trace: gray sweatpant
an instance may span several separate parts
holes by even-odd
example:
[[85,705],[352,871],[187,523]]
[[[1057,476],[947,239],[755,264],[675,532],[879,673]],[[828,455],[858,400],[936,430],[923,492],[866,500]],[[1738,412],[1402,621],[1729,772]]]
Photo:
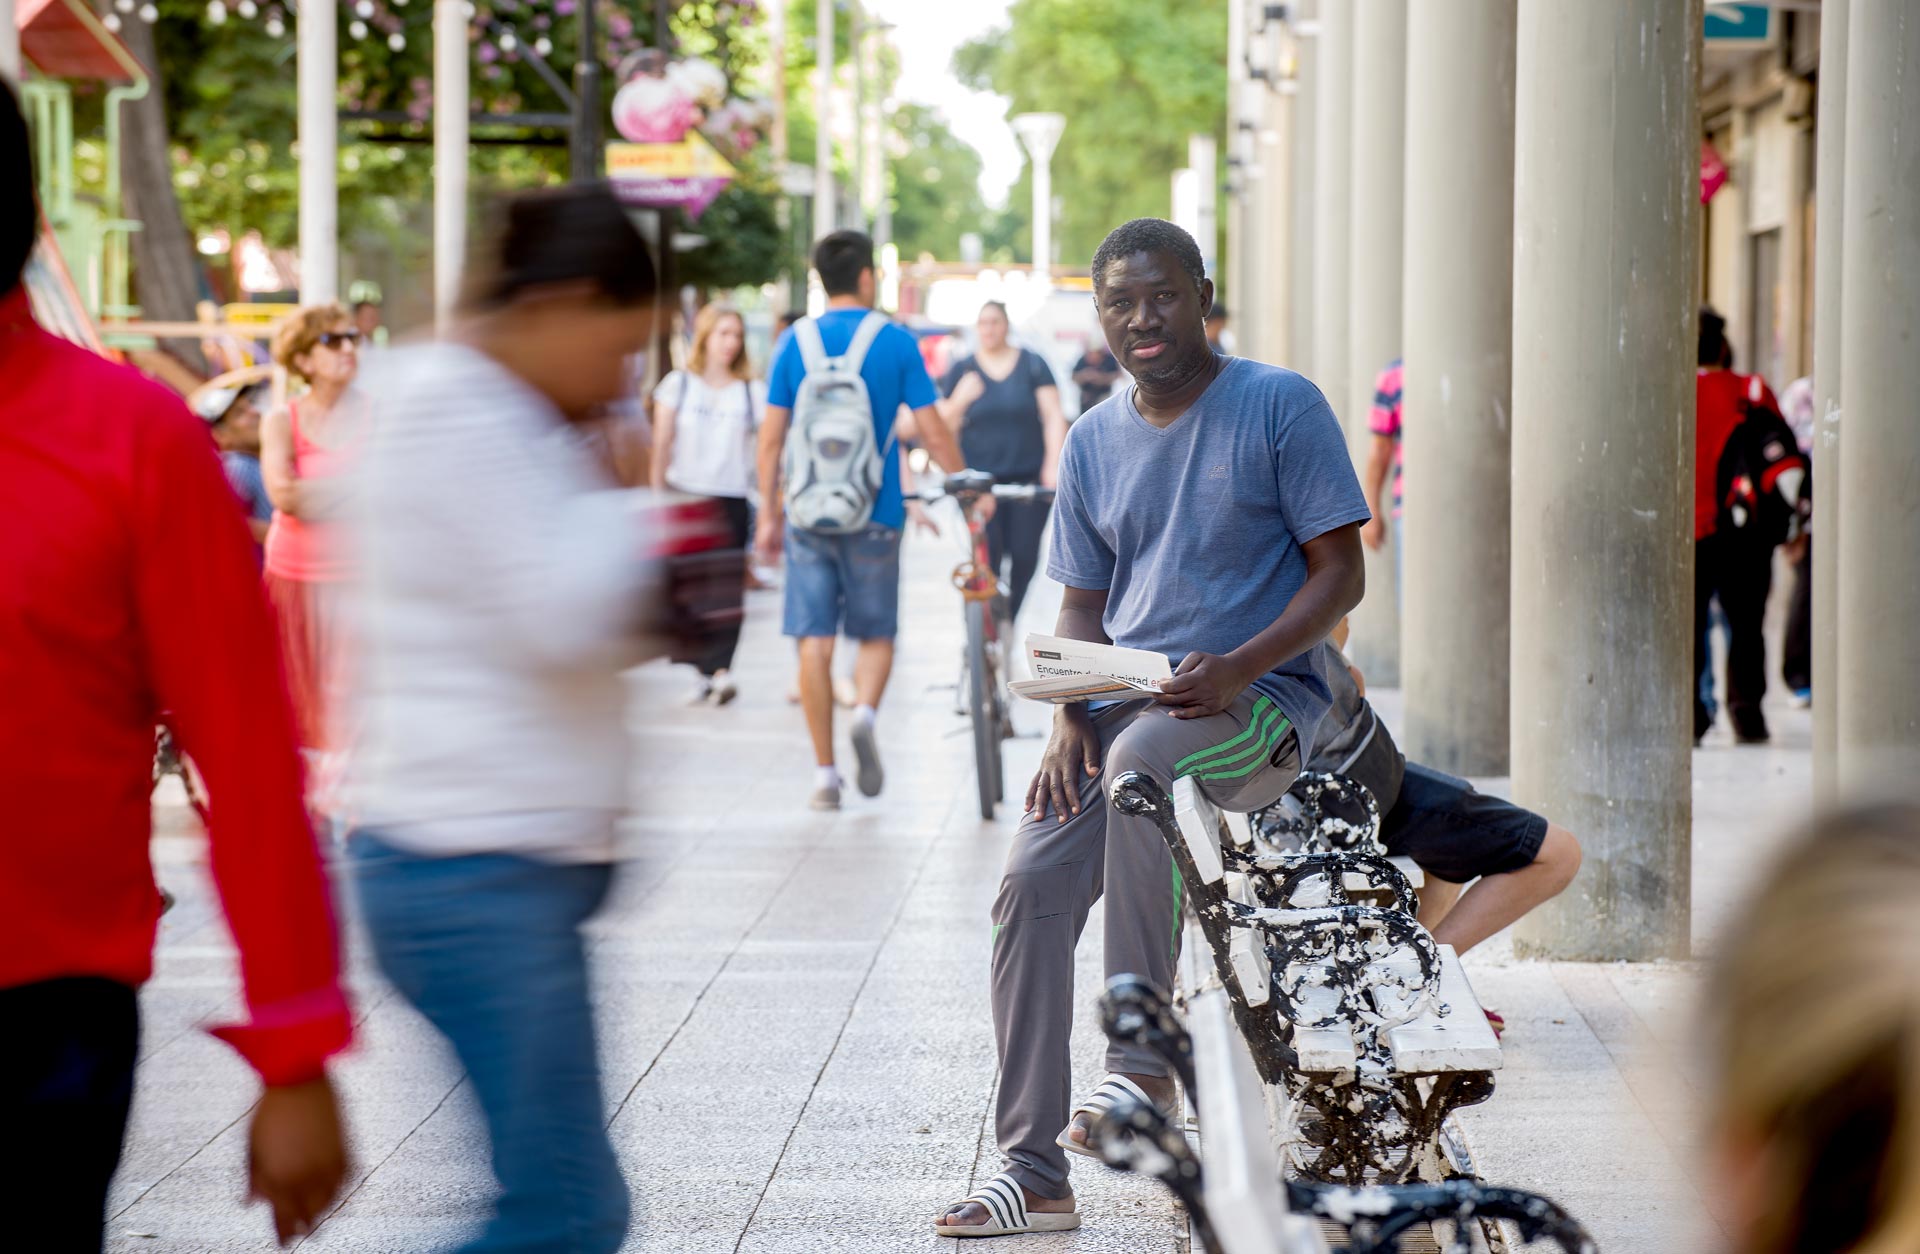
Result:
[[[1027,814],[1016,833],[993,910],[992,1006],[1001,1071],[997,1116],[998,1141],[1018,1182],[1044,1198],[1067,1195],[1067,1154],[1055,1143],[1072,1108],[1070,1038],[1074,1009],[1074,951],[1091,905],[1105,893],[1105,972],[1139,975],[1170,992],[1178,949],[1182,886],[1163,837],[1151,818],[1123,815],[1108,805],[1111,782],[1127,771],[1141,771],[1169,790],[1176,775],[1193,775],[1209,798],[1224,809],[1245,812],[1274,803],[1299,773],[1298,737],[1271,698],[1250,688],[1223,713],[1202,719],[1179,720],[1151,702],[1129,702],[1096,712],[1103,768],[1098,778],[1082,777],[1080,813],[1063,821]],[[1168,1070],[1157,1057],[1134,1048],[1109,1045],[1108,1071],[1160,1076]]]

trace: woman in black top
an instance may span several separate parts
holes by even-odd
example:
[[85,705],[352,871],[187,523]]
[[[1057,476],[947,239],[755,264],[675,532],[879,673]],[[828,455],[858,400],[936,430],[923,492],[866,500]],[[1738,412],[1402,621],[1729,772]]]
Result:
[[[1048,364],[1037,354],[1009,343],[1010,322],[1004,305],[995,300],[984,305],[977,320],[977,353],[954,364],[941,381],[940,415],[958,431],[968,467],[991,473],[1000,483],[1055,485],[1066,426],[1056,382]],[[1017,616],[1035,572],[1050,505],[1037,502],[1000,501],[987,527],[989,552],[997,570],[1009,560],[1010,611]]]

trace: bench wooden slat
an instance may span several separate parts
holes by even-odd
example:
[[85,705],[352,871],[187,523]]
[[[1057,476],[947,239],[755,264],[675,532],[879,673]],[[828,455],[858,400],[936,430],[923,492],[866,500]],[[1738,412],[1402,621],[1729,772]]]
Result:
[[1441,945],[1440,999],[1450,1010],[1444,1017],[1430,1012],[1387,1032],[1396,1070],[1404,1074],[1431,1074],[1466,1071],[1491,1071],[1501,1068],[1501,1046],[1452,946]]
[[1220,842],[1220,812],[1201,792],[1197,783],[1190,777],[1181,777],[1174,782],[1173,801],[1177,823],[1194,864],[1204,883],[1211,884],[1219,882],[1225,874]]
[[1198,1085],[1197,1100],[1205,1175],[1205,1202],[1222,1254],[1326,1254],[1327,1246],[1318,1226],[1305,1217],[1288,1213],[1279,1181],[1280,1170],[1266,1094],[1233,1019],[1224,991],[1216,987],[1193,995],[1187,1012]]

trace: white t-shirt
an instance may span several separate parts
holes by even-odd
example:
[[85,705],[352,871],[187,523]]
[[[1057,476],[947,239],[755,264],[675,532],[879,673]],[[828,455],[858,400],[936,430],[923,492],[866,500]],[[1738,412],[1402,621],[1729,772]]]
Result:
[[717,390],[692,372],[677,370],[666,376],[654,391],[655,405],[671,408],[675,414],[670,465],[665,473],[668,483],[679,490],[700,495],[750,499],[756,491],[757,430],[768,399],[764,381],[731,382]]
[[363,536],[354,672],[359,740],[348,769],[353,811],[390,844],[434,857],[501,851],[556,861],[608,861],[616,820],[626,811],[632,766],[623,671],[647,659],[646,620],[659,595],[661,525],[653,492],[616,488],[552,404],[490,358],[459,344],[436,343],[387,350],[380,356],[374,420],[359,469],[356,525]]

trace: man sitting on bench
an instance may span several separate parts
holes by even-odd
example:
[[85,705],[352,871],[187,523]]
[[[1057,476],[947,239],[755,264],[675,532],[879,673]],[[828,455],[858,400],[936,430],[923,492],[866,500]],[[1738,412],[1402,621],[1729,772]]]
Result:
[[[1361,673],[1342,657],[1331,675],[1332,703],[1309,760],[1309,769],[1350,778],[1372,792],[1382,813],[1381,840],[1390,855],[1408,857],[1420,866],[1427,880],[1419,892],[1419,920],[1439,941],[1462,954],[1561,892],[1572,880],[1581,863],[1580,845],[1572,833],[1513,803],[1477,792],[1469,782],[1406,759],[1366,699]],[[1344,647],[1347,627],[1343,622],[1332,638]],[[1498,1015],[1488,1012],[1497,1030],[1505,1026]]]
[[1168,789],[1177,776],[1190,775],[1218,806],[1243,813],[1278,801],[1296,776],[1330,700],[1328,632],[1360,601],[1364,584],[1358,528],[1369,516],[1338,422],[1317,388],[1296,373],[1212,352],[1203,326],[1214,293],[1193,238],[1172,223],[1142,218],[1116,229],[1097,250],[1091,269],[1102,333],[1137,385],[1095,406],[1070,429],[1061,461],[1049,574],[1066,586],[1057,635],[1162,652],[1178,665],[1157,699],[1060,708],[993,906],[992,1005],[1001,1070],[996,1126],[1010,1168],[943,1212],[935,1231],[947,1236],[990,1236],[1078,1227],[1065,1153],[1086,1153],[1086,1120],[1126,1091],[1168,1108],[1175,1088],[1160,1061],[1144,1051],[1108,1050],[1108,1078],[1077,1108],[1070,1094],[1074,948],[1091,905],[1106,894],[1105,969],[1172,987],[1182,885],[1154,819],[1117,813],[1107,802],[1112,780],[1138,770]]

